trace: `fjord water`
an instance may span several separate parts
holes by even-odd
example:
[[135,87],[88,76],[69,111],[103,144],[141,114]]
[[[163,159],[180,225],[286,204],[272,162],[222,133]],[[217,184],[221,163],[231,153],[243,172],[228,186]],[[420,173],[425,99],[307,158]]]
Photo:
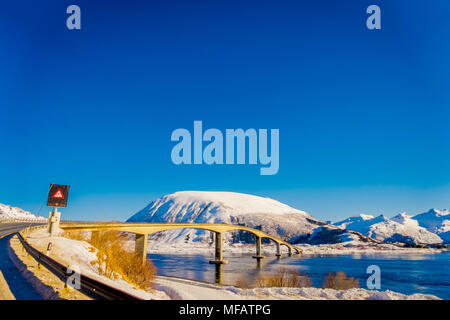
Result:
[[[277,271],[280,267],[298,269],[302,274],[306,274],[312,279],[314,287],[322,287],[323,280],[329,272],[344,271],[348,277],[353,277],[359,280],[361,288],[367,289],[366,282],[370,274],[366,273],[368,265],[378,265],[381,270],[381,290],[390,290],[406,294],[422,293],[435,295],[446,300],[450,299],[450,251],[437,254],[413,254],[337,255],[294,256],[290,257],[285,256],[280,259],[273,257],[266,257],[259,266],[251,254],[234,255],[225,257],[229,264],[221,266],[221,283],[234,285],[236,280],[244,278],[249,282],[261,272]],[[158,275],[172,276],[215,283],[217,281],[218,273],[215,265],[208,264],[212,256],[200,254],[178,255],[162,254],[150,254],[149,257],[158,269]]]

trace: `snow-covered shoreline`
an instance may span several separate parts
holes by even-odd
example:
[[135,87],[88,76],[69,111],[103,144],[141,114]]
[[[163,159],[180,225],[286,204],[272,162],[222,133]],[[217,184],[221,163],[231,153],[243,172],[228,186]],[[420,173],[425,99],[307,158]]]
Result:
[[[434,254],[441,253],[442,249],[424,248],[410,248],[400,247],[389,244],[364,244],[356,242],[350,243],[327,244],[321,245],[295,245],[299,248],[303,250],[302,256],[323,255],[343,255],[354,254],[363,255],[386,254],[398,255],[399,254]],[[182,255],[191,254],[198,254],[213,255],[214,246],[200,243],[194,244],[189,242],[185,245],[175,244],[162,244],[159,242],[153,243],[150,241],[148,247],[148,253],[161,254],[178,254]],[[255,246],[250,244],[235,243],[237,244],[223,244],[223,253],[226,257],[227,254],[235,255],[244,254],[253,254],[255,251]],[[262,254],[266,256],[275,256],[276,252],[275,246],[271,244],[262,245]],[[282,254],[287,255],[288,251],[282,248]]]

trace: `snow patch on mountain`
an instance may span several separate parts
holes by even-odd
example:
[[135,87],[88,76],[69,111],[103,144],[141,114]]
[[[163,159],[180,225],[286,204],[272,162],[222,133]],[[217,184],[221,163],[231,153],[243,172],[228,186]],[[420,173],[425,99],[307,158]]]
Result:
[[350,224],[359,223],[364,221],[371,220],[375,217],[374,216],[365,214],[359,214],[359,215],[351,217],[348,218],[339,222],[338,222],[334,224],[343,228],[348,228],[346,227]]
[[376,217],[369,215],[359,215],[361,216],[352,217],[336,223],[334,225],[341,227],[341,228],[353,230],[361,233],[367,236],[371,236],[371,227],[375,224],[384,222],[388,220],[384,215],[380,215]]
[[13,221],[17,220],[24,221],[35,221],[42,222],[46,221],[46,218],[39,216],[34,215],[31,213],[20,208],[2,204],[0,202],[0,221]]

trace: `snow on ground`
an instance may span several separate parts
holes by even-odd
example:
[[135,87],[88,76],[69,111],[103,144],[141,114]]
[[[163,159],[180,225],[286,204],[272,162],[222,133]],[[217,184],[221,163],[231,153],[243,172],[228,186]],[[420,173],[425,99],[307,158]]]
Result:
[[166,291],[172,299],[185,300],[193,300],[197,299],[206,300],[248,300],[317,300],[439,300],[441,299],[433,295],[420,294],[406,295],[388,290],[384,291],[368,290],[360,288],[345,290],[324,289],[311,287],[307,288],[263,288],[245,289],[229,286],[216,286],[212,284],[200,283],[192,280],[174,279],[167,277],[160,277],[157,281],[159,288]]
[[439,300],[441,299],[433,295],[418,294],[406,295],[388,290],[384,291],[367,290],[360,288],[344,290],[324,289],[311,287],[309,288],[268,288],[246,289],[246,290],[235,288],[230,290],[234,291],[237,295],[249,298],[250,299],[283,299],[298,300]]
[[[230,286],[219,286],[197,281],[158,276],[155,281],[155,289],[150,292],[139,290],[123,280],[112,280],[98,274],[97,267],[90,263],[96,260],[96,250],[88,242],[74,240],[58,236],[50,238],[45,229],[39,229],[32,232],[27,236],[27,241],[38,249],[44,251],[50,240],[52,244],[50,256],[63,263],[72,266],[83,274],[90,276],[118,288],[145,299],[202,299],[206,300],[257,299],[328,299],[337,300],[370,299],[395,300],[412,299],[416,300],[425,299],[440,299],[435,296],[422,294],[406,295],[390,291],[374,291],[363,289],[338,290],[314,288],[266,288],[242,289]],[[241,244],[239,250],[244,247],[250,250],[250,246]],[[270,250],[268,246],[264,246],[264,250]]]

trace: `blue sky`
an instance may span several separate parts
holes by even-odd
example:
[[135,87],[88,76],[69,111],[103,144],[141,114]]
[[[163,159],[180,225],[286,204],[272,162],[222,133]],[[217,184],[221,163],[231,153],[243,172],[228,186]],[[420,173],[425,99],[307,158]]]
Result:
[[[335,220],[360,213],[393,215],[401,211],[417,214],[431,208],[449,208],[450,190],[450,89],[450,3],[446,1],[325,1],[172,1],[18,1],[0,4],[0,105],[1,111],[0,140],[0,201],[47,216],[45,201],[49,183],[71,184],[69,207],[63,210],[64,218],[94,220],[125,219],[159,196],[181,190],[214,190],[244,192],[271,197],[306,211],[323,220]],[[194,120],[202,120],[204,128],[280,128],[280,171],[274,176],[259,176],[259,165],[229,166],[175,166],[170,159],[172,131],[177,128],[192,129]],[[369,31],[365,26],[366,7],[371,4],[380,5],[382,13],[382,30]],[[71,4],[80,5],[82,14],[82,30],[71,31],[65,27],[66,7]]]

